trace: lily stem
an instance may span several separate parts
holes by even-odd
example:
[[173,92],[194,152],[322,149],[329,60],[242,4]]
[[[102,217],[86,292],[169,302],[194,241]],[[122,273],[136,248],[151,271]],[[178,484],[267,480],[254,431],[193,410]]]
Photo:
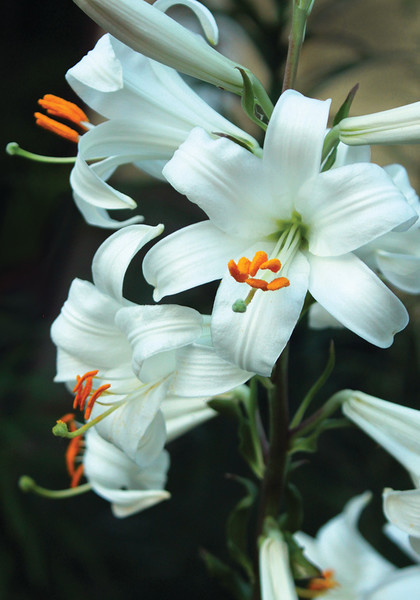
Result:
[[311,10],[313,2],[306,0],[293,0],[293,6],[292,25],[291,32],[289,36],[289,40],[287,56],[284,75],[282,92],[294,88],[300,55],[305,35],[307,19]]
[[[271,380],[271,386],[268,391],[269,409],[269,443],[267,463],[264,478],[262,483],[257,524],[257,541],[263,530],[264,522],[267,517],[278,518],[284,490],[285,477],[287,468],[287,456],[289,445],[289,421],[288,398],[288,347],[286,347],[277,362]],[[258,575],[254,591],[254,600],[260,599]]]

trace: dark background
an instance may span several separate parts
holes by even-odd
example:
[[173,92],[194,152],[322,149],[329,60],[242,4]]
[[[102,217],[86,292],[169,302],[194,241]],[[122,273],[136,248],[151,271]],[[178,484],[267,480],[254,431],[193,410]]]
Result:
[[[242,495],[238,485],[224,477],[224,473],[248,474],[245,467],[236,456],[236,432],[233,424],[218,418],[178,440],[170,447],[172,463],[168,485],[172,500],[124,521],[113,518],[108,504],[93,493],[70,500],[52,501],[21,494],[16,483],[21,474],[27,473],[43,486],[58,489],[68,486],[64,462],[65,441],[54,438],[49,431],[57,418],[70,409],[71,398],[62,385],[53,384],[55,350],[49,338],[49,327],[59,311],[73,277],[90,279],[90,265],[94,252],[109,233],[86,226],[73,204],[68,183],[69,167],[39,164],[4,155],[1,159],[0,313],[2,361],[0,367],[1,416],[0,455],[0,503],[3,534],[0,547],[0,598],[34,599],[39,597],[124,599],[129,598],[227,598],[216,583],[208,580],[198,550],[203,547],[225,558],[224,523],[231,507]],[[420,14],[417,4],[402,0],[387,0],[382,14],[366,13],[366,2],[324,1],[314,9],[298,89],[324,98],[333,93],[336,106],[357,81],[362,82],[354,115],[418,100]],[[16,140],[23,148],[43,154],[62,156],[75,152],[71,144],[35,127],[33,117],[37,99],[50,92],[74,101],[63,74],[93,46],[97,33],[91,22],[68,0],[33,2],[18,0],[3,7],[3,45],[2,144]],[[385,485],[400,489],[412,487],[404,471],[360,432],[352,429],[325,434],[317,455],[297,472],[295,480],[306,498],[305,530],[312,534],[352,496],[369,488],[376,494],[362,521],[363,531],[386,556],[401,566],[408,562],[381,534],[380,492]],[[405,297],[413,321],[388,350],[378,350],[347,332],[335,333],[337,366],[318,403],[340,388],[350,387],[419,408],[418,386],[420,306],[417,299]],[[165,186],[145,181],[140,187],[140,175],[127,171],[121,186],[138,200],[147,223],[165,222],[169,231],[200,218],[199,212]],[[291,348],[291,396],[294,406],[324,367],[332,332],[308,333],[305,324],[298,329]],[[418,182],[419,148],[384,149],[377,154],[380,162],[405,161],[413,182]],[[126,294],[138,303],[151,301],[150,291],[142,280],[139,257],[130,268]],[[213,285],[175,300],[210,311]],[[242,21],[256,34],[250,18]]]

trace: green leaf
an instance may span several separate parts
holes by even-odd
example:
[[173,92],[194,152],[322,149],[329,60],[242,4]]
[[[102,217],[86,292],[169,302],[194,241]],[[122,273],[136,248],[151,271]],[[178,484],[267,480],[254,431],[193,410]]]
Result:
[[251,382],[250,393],[234,399],[228,399],[216,398],[210,401],[208,405],[219,413],[223,415],[236,420],[238,424],[239,450],[240,453],[257,477],[262,480],[264,473],[264,461],[258,432],[257,421],[257,413],[258,409],[257,398],[257,383],[255,377]]
[[333,126],[339,125],[339,122],[348,116],[350,111],[351,105],[358,90],[360,84],[356,84],[350,91],[347,96],[345,100],[339,109],[334,118],[333,122]]
[[330,376],[335,365],[335,353],[334,344],[331,340],[329,351],[329,357],[325,368],[323,372],[316,382],[315,382],[306,395],[296,413],[290,425],[291,429],[297,427],[301,422],[309,406],[316,395],[325,384]]
[[318,577],[322,576],[320,569],[307,559],[304,554],[304,549],[298,544],[290,533],[286,532],[283,534],[289,550],[289,558],[293,576],[297,580],[309,579],[314,577]]
[[242,485],[246,491],[246,495],[239,501],[230,514],[226,522],[227,545],[230,554],[233,560],[243,568],[252,583],[254,580],[254,573],[251,560],[248,555],[248,524],[258,491],[256,486],[251,480],[236,476],[230,476],[236,481]]
[[255,107],[256,105],[255,100],[255,96],[256,96],[253,83],[250,78],[246,69],[241,68],[237,67],[241,74],[243,81],[243,90],[241,102],[242,107],[244,111],[251,120],[264,130],[267,130],[267,125],[260,119],[256,115]]
[[318,438],[324,431],[351,426],[351,425],[347,419],[326,419],[320,422],[316,428],[310,436],[306,437],[297,438],[291,442],[291,447],[290,454],[300,451],[313,453],[317,450]]
[[238,573],[214,555],[205,550],[201,550],[200,554],[205,564],[210,576],[216,578],[223,587],[229,591],[236,600],[251,600],[252,592],[252,588]]
[[297,487],[293,484],[288,482],[285,488],[286,512],[282,514],[279,520],[279,527],[283,530],[294,532],[301,529],[303,520],[303,502],[301,494]]

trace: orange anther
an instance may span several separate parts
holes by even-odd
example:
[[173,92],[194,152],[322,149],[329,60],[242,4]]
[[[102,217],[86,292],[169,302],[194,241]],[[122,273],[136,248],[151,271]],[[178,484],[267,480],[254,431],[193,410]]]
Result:
[[326,590],[332,589],[338,587],[338,583],[333,578],[334,574],[334,570],[327,570],[322,572],[322,577],[314,578],[309,582],[308,589],[317,591]]
[[78,143],[79,139],[79,134],[73,129],[38,112],[37,111],[34,115],[36,119],[36,124],[43,128],[52,132],[73,142]]
[[96,376],[99,371],[97,370],[93,370],[86,373],[81,377],[77,375],[77,382],[74,388],[73,389],[73,393],[76,393],[80,387],[82,387],[84,381],[89,378],[92,377]]
[[43,98],[38,100],[38,103],[46,110],[48,114],[71,121],[87,131],[87,127],[82,122],[89,122],[89,120],[85,113],[75,104],[57,96],[50,94],[46,94]]
[[281,268],[281,262],[277,259],[269,259],[261,264],[259,268],[262,269],[267,269],[273,272],[273,273],[277,273]]
[[246,281],[248,277],[248,274],[241,273],[238,267],[238,266],[234,260],[230,260],[228,264],[228,268],[231,275],[237,282],[241,283]]
[[270,282],[267,286],[267,290],[274,291],[282,288],[287,287],[290,285],[290,281],[285,277],[279,277]]
[[98,398],[103,393],[112,386],[109,384],[105,384],[101,386],[91,395],[91,396],[86,406],[84,416],[86,420],[89,419],[90,416],[95,402]]
[[253,288],[260,289],[264,291],[268,290],[268,285],[267,281],[260,279],[252,278],[248,278],[245,283],[249,285]]
[[263,251],[257,251],[254,256],[249,267],[249,275],[251,275],[251,277],[254,277],[262,264],[267,261],[268,257],[267,258],[267,253]]
[[238,264],[238,269],[241,274],[248,276],[251,263],[251,262],[248,258],[244,257],[243,257],[239,259]]

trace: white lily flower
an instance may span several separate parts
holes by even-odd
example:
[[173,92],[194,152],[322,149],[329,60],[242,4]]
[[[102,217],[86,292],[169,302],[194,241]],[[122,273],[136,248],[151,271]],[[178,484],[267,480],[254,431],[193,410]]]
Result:
[[[95,255],[92,266],[93,283],[76,279],[71,285],[69,296],[51,330],[51,336],[58,349],[56,381],[74,384],[76,373],[87,373],[86,379],[95,391],[103,384],[111,384],[92,408],[92,423],[113,405],[115,410],[95,425],[99,434],[119,448],[142,468],[153,462],[160,453],[166,440],[165,417],[166,412],[171,439],[212,416],[213,412],[207,408],[206,401],[213,396],[229,391],[249,379],[250,374],[219,358],[210,344],[208,330],[201,315],[193,309],[176,305],[154,306],[139,306],[122,298],[122,289],[125,272],[133,256],[144,244],[162,231],[162,226],[132,225],[117,232],[105,241]],[[188,401],[192,401],[189,415]]]
[[293,578],[290,570],[288,548],[280,532],[273,529],[272,528],[260,545],[259,554],[259,559],[261,590],[261,596],[262,600],[298,600]]
[[[289,89],[278,101],[268,127],[262,160],[226,139],[214,141],[200,129],[194,130],[164,169],[164,175],[175,188],[201,207],[211,219],[178,231],[155,245],[146,255],[143,265],[145,277],[155,288],[154,300],[222,277],[215,302],[212,320],[212,338],[215,347],[222,357],[247,370],[268,375],[287,342],[299,317],[307,291],[344,325],[365,339],[381,347],[392,344],[394,334],[406,326],[409,317],[401,302],[353,252],[365,244],[400,225],[416,218],[415,212],[384,170],[376,165],[363,163],[348,165],[320,174],[321,156],[330,103],[309,99]],[[248,306],[245,313],[233,312],[232,305],[239,299]],[[269,259],[255,279],[262,254],[253,254],[264,251]],[[242,256],[257,260],[244,266],[235,263]],[[281,268],[273,282],[270,270],[277,271],[280,262]],[[248,295],[245,283],[255,288]]]
[[[84,58],[67,72],[66,79],[73,89],[86,104],[109,120],[92,128],[79,138],[77,160],[70,179],[77,205],[89,223],[103,227],[113,228],[133,223],[133,219],[120,222],[107,218],[106,209],[136,208],[134,200],[105,183],[119,165],[132,162],[141,169],[161,179],[162,168],[196,125],[202,127],[207,131],[220,133],[238,138],[251,147],[258,147],[257,142],[214,110],[192,90],[174,70],[144,56],[106,34]],[[101,159],[91,165],[86,161]]]
[[353,145],[392,144],[420,143],[420,102],[416,102],[411,104],[388,110],[362,116],[352,117],[348,117],[342,120],[336,127],[339,138],[344,144]]
[[354,422],[404,466],[410,474],[417,489],[406,491],[395,491],[388,488],[384,490],[383,498],[385,514],[389,521],[416,539],[420,537],[420,411],[382,400],[358,391],[349,390],[349,395],[343,406],[343,413]]
[[377,600],[381,599],[394,600],[399,597],[410,598],[417,597],[409,593],[414,589],[419,589],[420,583],[420,567],[410,567],[398,570],[378,553],[361,535],[358,530],[357,525],[361,512],[371,497],[371,493],[365,493],[352,499],[345,507],[342,513],[329,521],[320,529],[315,539],[301,532],[297,533],[295,537],[299,544],[303,546],[305,555],[315,564],[325,571],[326,578],[323,596],[329,600]]
[[101,437],[93,426],[87,433],[85,441],[86,445],[83,454],[83,459],[84,474],[94,491],[100,496],[111,502],[111,506],[114,516],[122,518],[132,515],[169,498],[170,494],[164,489],[169,462],[169,457],[167,451],[162,451],[155,461],[146,468],[141,469],[119,449]]
[[174,4],[183,4],[201,16],[204,21],[210,21],[205,13],[206,9],[198,2],[179,0],[151,5],[142,0],[78,0],[74,2],[101,27],[128,46],[150,58],[174,68],[178,71],[239,94],[242,92],[243,81],[237,64],[220,54],[200,37],[190,31],[162,12]]

